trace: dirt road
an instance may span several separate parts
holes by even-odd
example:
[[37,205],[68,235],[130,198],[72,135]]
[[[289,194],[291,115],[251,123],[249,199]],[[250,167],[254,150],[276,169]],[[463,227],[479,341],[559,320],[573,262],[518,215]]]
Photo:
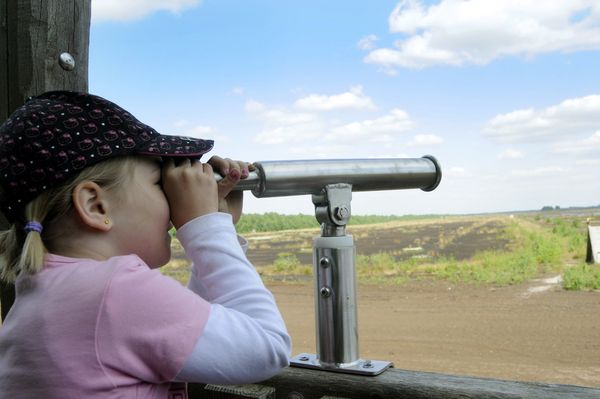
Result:
[[[401,286],[384,286],[360,285],[358,294],[360,358],[393,361],[397,368],[516,380],[600,387],[600,292],[571,292],[562,290],[553,280],[548,282],[534,281],[525,285],[496,288],[456,285],[445,282],[414,282]],[[312,283],[285,283],[271,282],[267,284],[276,297],[294,341],[293,355],[303,352],[315,353],[313,288]]]

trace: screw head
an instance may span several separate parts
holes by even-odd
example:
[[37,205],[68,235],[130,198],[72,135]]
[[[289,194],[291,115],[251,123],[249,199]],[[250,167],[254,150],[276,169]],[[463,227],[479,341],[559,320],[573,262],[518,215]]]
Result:
[[331,296],[332,295],[332,291],[330,287],[325,286],[320,288],[320,293],[322,297],[327,298]]
[[319,262],[321,266],[325,268],[329,266],[330,266],[331,262],[329,258],[325,256],[324,256],[320,258]]
[[350,214],[350,210],[347,207],[343,206],[335,209],[335,216],[339,219],[344,219],[348,218]]
[[372,360],[365,360],[363,364],[362,365],[363,368],[372,368],[374,367],[371,361]]
[[59,55],[59,64],[61,68],[67,71],[72,71],[75,67],[75,61],[72,55],[67,52],[64,52]]

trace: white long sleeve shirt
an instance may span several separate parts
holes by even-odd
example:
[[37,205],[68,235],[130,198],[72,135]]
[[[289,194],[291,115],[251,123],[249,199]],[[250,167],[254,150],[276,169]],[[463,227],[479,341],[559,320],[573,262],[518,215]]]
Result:
[[234,228],[229,214],[214,213],[199,217],[187,223],[177,231],[177,236],[193,264],[188,288],[211,303],[209,317],[203,332],[175,380],[181,381],[228,384],[250,383],[266,379],[276,374],[289,363],[291,341],[280,313],[271,294],[265,287],[257,272],[247,259]]

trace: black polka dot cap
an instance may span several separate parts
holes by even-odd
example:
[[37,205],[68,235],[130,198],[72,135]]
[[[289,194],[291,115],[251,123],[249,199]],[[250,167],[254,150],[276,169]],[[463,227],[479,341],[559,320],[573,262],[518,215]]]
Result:
[[16,220],[26,204],[44,191],[65,181],[87,167],[112,157],[126,155],[148,155],[197,158],[212,149],[214,141],[160,134],[151,127],[142,123],[121,107],[103,98],[91,94],[65,91],[53,91],[31,98],[11,115],[0,127],[0,184],[4,190],[6,199],[0,205],[0,209],[10,222]]

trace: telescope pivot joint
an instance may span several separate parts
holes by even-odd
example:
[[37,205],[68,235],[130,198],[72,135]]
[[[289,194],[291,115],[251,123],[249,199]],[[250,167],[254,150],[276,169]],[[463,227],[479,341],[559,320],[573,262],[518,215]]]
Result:
[[345,236],[345,228],[351,216],[352,184],[339,183],[326,185],[319,194],[313,194],[312,197],[313,204],[315,205],[315,215],[322,228],[322,236]]

